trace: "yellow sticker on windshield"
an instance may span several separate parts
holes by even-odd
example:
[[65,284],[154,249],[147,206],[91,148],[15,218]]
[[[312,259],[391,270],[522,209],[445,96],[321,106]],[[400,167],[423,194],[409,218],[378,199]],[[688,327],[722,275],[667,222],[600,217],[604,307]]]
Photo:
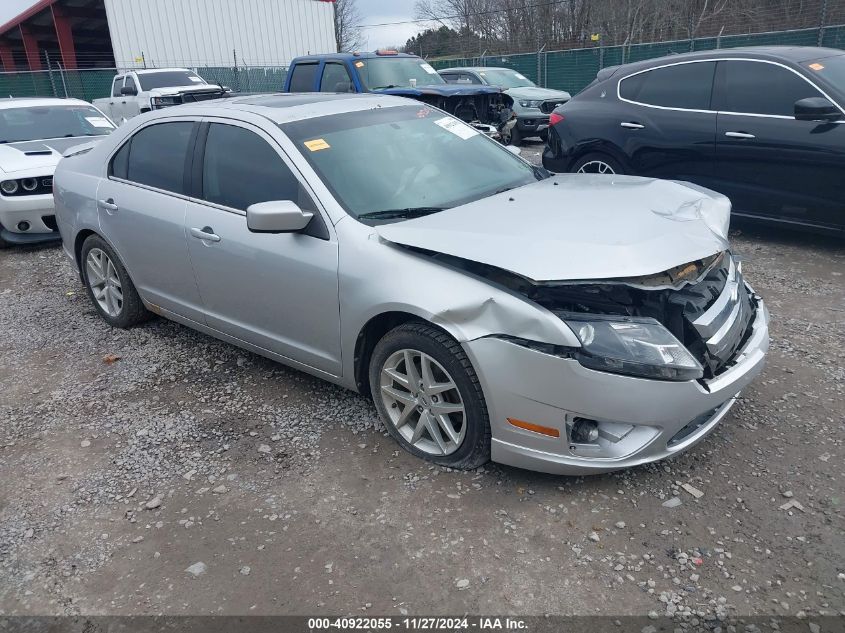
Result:
[[814,63],[809,65],[809,68],[818,71],[824,70],[825,66],[819,63]]
[[311,151],[314,152],[330,148],[330,145],[323,139],[315,139],[313,140],[307,141],[303,144]]
[[358,61],[354,64],[357,68],[361,68],[365,65],[363,61]]

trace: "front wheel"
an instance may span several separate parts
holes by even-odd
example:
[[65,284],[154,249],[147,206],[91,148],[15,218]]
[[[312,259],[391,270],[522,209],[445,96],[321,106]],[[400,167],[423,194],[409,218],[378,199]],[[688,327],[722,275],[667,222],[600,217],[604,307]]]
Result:
[[441,465],[459,469],[473,469],[490,460],[490,425],[486,406],[478,378],[468,358],[459,344],[445,332],[423,323],[412,322],[404,324],[387,333],[376,345],[370,362],[369,375],[372,396],[377,409],[391,436],[411,454]]
[[605,154],[593,153],[585,156],[577,160],[570,170],[573,173],[584,173],[610,175],[621,175],[625,173],[623,166],[617,160],[610,156]]
[[81,254],[82,277],[92,304],[103,319],[113,327],[128,328],[147,320],[150,315],[144,306],[124,266],[112,248],[98,235],[90,235],[83,244]]

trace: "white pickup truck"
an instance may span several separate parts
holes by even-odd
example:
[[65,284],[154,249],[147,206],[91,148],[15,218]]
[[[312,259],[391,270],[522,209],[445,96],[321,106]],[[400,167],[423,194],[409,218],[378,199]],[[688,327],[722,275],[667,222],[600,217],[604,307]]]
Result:
[[228,96],[231,92],[228,88],[215,84],[210,84],[191,70],[180,68],[134,70],[119,74],[114,78],[110,97],[96,99],[92,102],[118,124],[140,114],[148,111],[181,104]]

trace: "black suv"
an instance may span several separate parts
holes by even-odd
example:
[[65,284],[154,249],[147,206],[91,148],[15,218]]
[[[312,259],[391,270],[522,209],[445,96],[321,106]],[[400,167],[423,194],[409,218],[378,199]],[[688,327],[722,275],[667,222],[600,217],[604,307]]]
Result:
[[761,47],[682,54],[601,70],[592,84],[552,114],[548,142],[543,155],[543,165],[551,171],[629,174],[690,181],[730,196],[736,215],[802,225],[818,229],[845,231],[845,51],[810,47]]

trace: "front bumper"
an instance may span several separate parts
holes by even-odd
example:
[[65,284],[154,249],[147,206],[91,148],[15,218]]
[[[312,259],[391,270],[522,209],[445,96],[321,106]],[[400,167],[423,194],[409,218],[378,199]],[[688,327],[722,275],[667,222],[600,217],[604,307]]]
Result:
[[[54,198],[52,194],[27,196],[1,196],[0,201],[0,235],[8,242],[18,244],[30,244],[60,240],[60,236],[56,227],[55,218]],[[22,230],[18,227],[23,221],[29,225],[28,230]]]
[[[571,475],[604,473],[662,459],[681,452],[704,438],[726,415],[741,391],[762,371],[769,342],[768,313],[762,301],[756,298],[756,310],[745,345],[737,352],[732,367],[709,381],[670,382],[618,375],[586,369],[575,360],[544,354],[498,338],[483,338],[467,342],[464,346],[476,369],[485,394],[492,431],[492,460],[500,463],[548,473]],[[570,442],[569,429],[576,418],[595,420],[604,431],[597,446]],[[559,437],[552,437],[513,426],[508,418],[559,430]]]
[[517,118],[517,127],[524,136],[541,135],[548,129],[550,119],[549,115],[540,113],[538,110],[536,114],[519,114]]

